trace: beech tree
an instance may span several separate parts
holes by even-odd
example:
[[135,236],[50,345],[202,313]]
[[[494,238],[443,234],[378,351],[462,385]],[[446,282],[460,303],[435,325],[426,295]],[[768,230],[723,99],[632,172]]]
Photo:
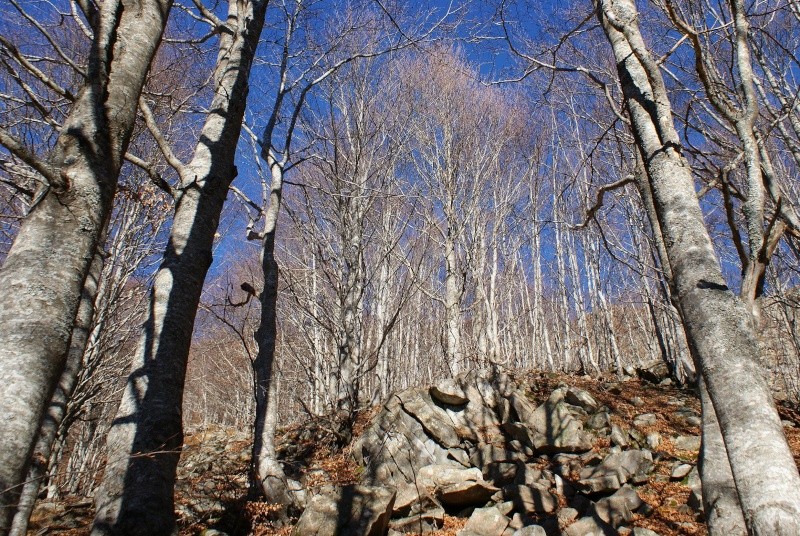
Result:
[[231,2],[224,21],[199,2],[195,2],[200,15],[219,38],[219,52],[214,70],[213,97],[190,162],[182,162],[161,132],[155,118],[146,102],[139,102],[143,118],[166,160],[179,176],[179,187],[174,189],[175,212],[168,242],[161,265],[156,274],[139,343],[119,409],[106,441],[108,459],[102,484],[95,497],[97,510],[92,534],[172,534],[175,526],[174,495],[175,473],[182,443],[182,401],[186,367],[196,313],[206,274],[212,260],[211,250],[229,185],[236,175],[234,160],[245,109],[250,71],[264,22],[267,0]]
[[[75,65],[82,82],[75,93],[49,77],[7,41],[2,44],[20,67],[55,93],[72,101],[69,114],[61,125],[57,139],[49,154],[43,155],[15,133],[13,128],[0,127],[0,145],[39,174],[41,185],[0,272],[0,287],[3,291],[0,310],[0,366],[4,380],[0,389],[0,406],[5,417],[0,424],[0,532],[5,532],[26,470],[44,412],[64,365],[85,279],[110,212],[117,180],[136,117],[136,104],[169,14],[172,0],[118,1],[97,5],[89,2],[82,4],[94,35],[86,68]],[[56,46],[57,53],[67,60],[69,56]]]
[[758,360],[759,350],[748,309],[729,289],[720,269],[696,196],[690,168],[681,153],[681,142],[674,127],[669,97],[658,65],[651,55],[639,30],[638,14],[633,2],[626,0],[596,2],[598,17],[612,47],[617,64],[626,107],[664,241],[673,290],[697,367],[703,378],[712,407],[704,406],[704,412],[714,409],[746,523],[752,535],[793,534],[800,530],[800,477],[782,431],[782,426]]

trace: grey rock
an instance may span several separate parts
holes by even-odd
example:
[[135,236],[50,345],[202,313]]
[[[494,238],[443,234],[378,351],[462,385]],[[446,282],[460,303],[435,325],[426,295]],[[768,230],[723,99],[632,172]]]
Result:
[[495,507],[475,509],[464,528],[458,532],[458,536],[494,536],[501,535],[509,525],[510,519],[507,517]]
[[455,379],[445,379],[430,388],[430,395],[435,399],[445,404],[456,405],[463,405],[468,403],[469,399],[462,388],[458,384]]
[[634,426],[640,427],[651,426],[657,424],[657,418],[655,414],[651,413],[644,413],[646,414],[641,414],[634,417],[633,422]]
[[584,468],[580,474],[579,485],[592,492],[601,492],[614,491],[630,480],[636,481],[636,476],[646,477],[653,468],[652,452],[645,450],[629,450],[620,452],[611,452],[599,465]]
[[682,464],[678,463],[673,466],[670,477],[674,480],[681,480],[689,474],[692,470],[693,466],[689,464]]
[[580,407],[587,411],[591,412],[597,410],[599,406],[598,402],[586,391],[575,387],[569,387],[566,391],[564,399],[569,404]]
[[545,529],[539,525],[530,525],[521,528],[517,530],[513,533],[513,536],[547,536]]
[[648,447],[653,450],[657,448],[661,443],[662,436],[657,432],[649,432],[646,437],[646,443]]
[[475,467],[483,468],[493,463],[504,462],[510,462],[525,461],[527,457],[524,452],[521,452],[516,449],[510,448],[503,446],[491,444],[482,444],[470,458],[471,464]]
[[443,526],[445,511],[439,507],[434,509],[426,510],[418,514],[391,521],[390,526],[391,529],[400,533],[422,534],[435,531],[439,529]]
[[633,514],[643,503],[643,502],[634,489],[626,485],[611,496],[598,500],[595,505],[595,511],[602,520],[616,528],[631,521]]
[[584,517],[569,525],[562,533],[563,536],[615,536],[616,532],[613,528],[598,518],[594,517]]
[[674,447],[679,450],[690,451],[699,451],[701,444],[701,436],[678,436],[673,439]]
[[611,437],[610,437],[612,444],[616,445],[623,449],[629,447],[629,437],[627,431],[615,424],[611,427]]
[[669,377],[669,369],[666,363],[661,360],[654,360],[649,362],[648,362],[637,368],[637,373],[639,377],[649,382],[657,384]]
[[525,514],[538,513],[550,513],[555,511],[558,506],[558,497],[554,494],[550,492],[546,486],[537,483],[529,486],[519,485],[511,485],[503,487],[503,499],[513,501],[515,510]]
[[492,483],[497,486],[502,486],[514,482],[521,465],[521,463],[505,462],[493,462],[484,466],[482,471],[484,479]]
[[593,430],[604,430],[610,426],[610,414],[606,411],[598,411],[589,417],[586,423],[586,427]]
[[472,506],[484,503],[499,489],[485,481],[480,470],[476,468],[466,469],[450,465],[430,465],[420,469],[417,479],[418,488],[423,489],[446,506]]
[[318,535],[323,536],[382,536],[386,534],[396,492],[390,488],[359,486],[346,486],[327,489],[310,499],[292,534],[296,536]]
[[641,527],[635,527],[632,532],[632,536],[659,536],[659,534],[649,529]]
[[[565,401],[566,389],[562,388],[554,390],[549,399],[524,419],[527,434],[521,440],[538,452],[556,453],[561,452],[585,452],[591,449],[594,438],[593,434],[583,429],[583,422],[589,418],[586,412],[579,407],[571,405]],[[515,408],[520,404],[515,397],[510,400]]]
[[574,508],[566,507],[559,510],[556,516],[560,526],[565,526],[571,523],[578,518],[580,514],[579,511]]
[[461,440],[452,420],[444,409],[437,406],[430,397],[429,393],[423,389],[404,390],[396,395],[400,399],[403,409],[421,423],[426,433],[447,449],[460,446]]

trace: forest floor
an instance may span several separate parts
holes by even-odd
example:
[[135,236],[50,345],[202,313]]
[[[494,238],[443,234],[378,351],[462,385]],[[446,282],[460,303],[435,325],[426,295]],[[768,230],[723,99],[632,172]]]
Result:
[[[655,424],[641,428],[642,433],[658,432],[663,439],[657,450],[656,467],[647,482],[636,488],[640,496],[650,507],[649,515],[636,514],[631,525],[651,529],[661,536],[700,536],[708,534],[703,521],[686,503],[692,490],[685,482],[669,478],[676,461],[695,465],[698,451],[677,450],[671,439],[676,436],[700,435],[700,427],[667,411],[678,397],[699,415],[699,399],[690,391],[669,385],[655,385],[639,380],[617,382],[615,378],[603,380],[552,374],[526,373],[516,375],[517,383],[530,382],[543,399],[561,382],[584,389],[610,409],[614,424],[630,426],[636,414],[653,413],[658,417]],[[251,444],[247,432],[212,427],[187,433],[178,473],[176,504],[181,535],[219,536],[226,535],[289,536],[292,524],[276,528],[270,521],[272,505],[247,500],[248,492],[247,478]],[[360,470],[349,454],[349,445],[337,447],[337,432],[326,428],[325,420],[318,419],[312,422],[295,424],[283,430],[278,442],[279,450],[287,461],[287,471],[310,488],[328,484],[343,485],[356,483]],[[40,501],[32,518],[29,535],[85,536],[89,534],[93,508],[91,500],[80,496],[56,502]],[[800,411],[782,403],[779,408],[789,443],[796,460],[800,465]],[[430,536],[454,536],[466,524],[467,518],[445,516],[444,527]],[[361,414],[355,424],[353,441],[366,428],[378,407]],[[609,438],[597,438],[595,449],[601,451],[609,448]]]

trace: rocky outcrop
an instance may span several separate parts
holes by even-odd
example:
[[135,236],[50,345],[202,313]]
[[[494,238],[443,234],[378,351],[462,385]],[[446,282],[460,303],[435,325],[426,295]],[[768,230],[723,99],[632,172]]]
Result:
[[[441,529],[449,515],[466,519],[458,536],[577,536],[629,534],[649,534],[644,528],[630,526],[653,511],[636,490],[652,478],[666,481],[690,478],[694,465],[676,457],[665,474],[653,475],[656,462],[667,454],[653,451],[665,441],[657,430],[670,416],[642,411],[644,403],[638,396],[629,398],[632,410],[623,421],[585,389],[563,384],[542,391],[535,385],[518,385],[507,374],[484,371],[472,371],[428,387],[409,389],[392,395],[360,437],[351,446],[351,453],[360,467],[360,482],[365,489],[385,489],[394,495],[388,512],[385,502],[369,511],[380,511],[389,535],[430,533]],[[349,512],[336,512],[329,492],[312,498],[294,534],[353,534]],[[665,444],[678,449],[696,447],[694,437],[673,435]],[[685,423],[694,410],[682,408],[675,412],[674,419]],[[692,487],[693,501],[700,504],[699,488]]]

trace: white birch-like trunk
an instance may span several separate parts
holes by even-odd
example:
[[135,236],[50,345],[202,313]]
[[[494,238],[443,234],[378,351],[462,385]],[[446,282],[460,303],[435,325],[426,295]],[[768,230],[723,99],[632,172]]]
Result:
[[44,167],[48,168],[50,185],[25,219],[0,272],[0,348],[0,437],[0,535],[9,529],[11,518],[46,409],[64,368],[70,338],[84,282],[110,212],[123,156],[127,149],[136,115],[136,104],[171,8],[171,0],[111,0],[103,2],[87,69],[87,81],[62,127],[54,149]]
[[721,273],[696,195],[690,168],[680,153],[680,140],[674,127],[670,102],[659,68],[647,49],[638,27],[636,8],[632,0],[602,0],[597,3],[600,21],[613,48],[633,132],[647,172],[672,274],[672,284],[692,352],[704,380],[717,418],[748,529],[753,536],[800,534],[800,477],[783,433],[782,424],[773,403],[771,392],[758,362],[759,350],[753,329],[752,317],[746,306],[729,290]]
[[181,168],[181,189],[176,201],[173,223],[164,257],[154,279],[147,316],[132,364],[131,371],[116,417],[107,437],[107,464],[102,483],[95,497],[96,512],[92,535],[171,535],[175,532],[174,481],[183,438],[182,421],[182,400],[187,361],[195,317],[207,271],[212,261],[212,246],[229,186],[236,174],[234,160],[245,107],[250,69],[264,21],[267,0],[230,3],[226,31],[220,32],[220,43],[215,75],[214,96],[191,161]]

